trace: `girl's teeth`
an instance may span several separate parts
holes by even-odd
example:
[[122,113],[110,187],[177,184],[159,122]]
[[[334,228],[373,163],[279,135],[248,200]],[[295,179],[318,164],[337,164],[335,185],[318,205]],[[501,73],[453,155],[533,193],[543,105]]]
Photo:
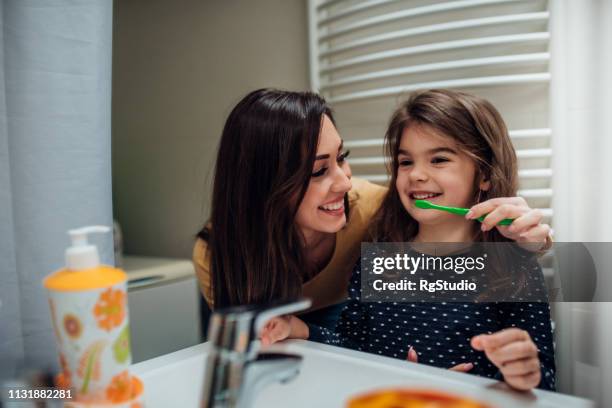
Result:
[[339,201],[336,203],[334,203],[321,206],[322,209],[332,211],[337,210],[343,207],[343,201]]
[[440,194],[432,193],[431,193],[429,194],[413,194],[413,197],[416,199],[423,199],[432,198]]

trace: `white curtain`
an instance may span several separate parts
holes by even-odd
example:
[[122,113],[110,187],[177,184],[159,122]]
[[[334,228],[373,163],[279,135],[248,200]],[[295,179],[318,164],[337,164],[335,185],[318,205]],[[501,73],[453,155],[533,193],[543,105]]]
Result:
[[[612,38],[612,3],[608,0],[551,0],[551,57],[551,99],[555,157],[554,178],[555,239],[560,242],[612,242],[612,161],[610,157],[612,150]],[[608,344],[612,334],[612,303],[575,303],[559,305],[558,350],[562,351],[560,364],[559,381],[563,391],[577,394],[597,400],[600,406],[612,406],[612,361]],[[608,286],[612,265],[602,261],[597,267],[599,273],[606,281],[598,284]],[[599,287],[599,292],[612,293],[611,287]]]
[[[21,363],[43,367],[56,366],[56,351],[46,298],[41,282],[44,276],[63,266],[63,254],[68,242],[66,230],[79,226],[93,224],[112,225],[111,186],[111,141],[110,132],[111,82],[112,0],[0,0],[0,351],[0,374],[10,374]],[[95,240],[100,246],[102,262],[112,265],[112,236]]]

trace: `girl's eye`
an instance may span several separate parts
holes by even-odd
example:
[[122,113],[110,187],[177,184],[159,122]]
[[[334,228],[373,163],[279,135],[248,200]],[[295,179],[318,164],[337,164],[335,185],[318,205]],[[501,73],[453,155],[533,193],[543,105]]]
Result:
[[399,165],[403,167],[408,166],[413,164],[412,160],[404,159],[399,161]]
[[346,150],[346,151],[340,154],[337,158],[337,162],[339,163],[343,163],[349,155],[350,154],[350,150]]
[[434,157],[431,162],[435,164],[437,164],[447,162],[449,161],[449,159],[445,157]]
[[319,170],[311,174],[313,175],[310,176],[315,177],[319,177],[325,174],[327,167],[324,167]]

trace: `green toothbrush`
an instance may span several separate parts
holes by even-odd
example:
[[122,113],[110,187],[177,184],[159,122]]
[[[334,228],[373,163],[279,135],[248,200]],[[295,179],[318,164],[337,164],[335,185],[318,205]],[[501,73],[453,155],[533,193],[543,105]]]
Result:
[[[469,209],[465,208],[452,207],[437,205],[425,200],[415,200],[415,206],[422,209],[432,209],[449,212],[450,213],[465,216],[469,211]],[[515,220],[506,218],[500,221],[497,225],[502,225],[506,226],[511,224]],[[476,219],[482,223],[486,215]]]

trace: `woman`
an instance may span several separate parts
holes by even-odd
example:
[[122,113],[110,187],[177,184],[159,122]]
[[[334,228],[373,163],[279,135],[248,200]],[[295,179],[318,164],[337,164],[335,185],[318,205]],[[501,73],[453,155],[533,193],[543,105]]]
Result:
[[[293,298],[303,295],[313,299],[313,310],[337,304],[345,299],[352,266],[359,255],[360,245],[369,220],[377,208],[386,189],[362,180],[351,180],[351,171],[346,159],[349,152],[343,149],[341,139],[336,130],[332,113],[324,100],[316,94],[260,89],[245,96],[229,115],[223,131],[216,163],[210,223],[201,230],[194,249],[193,258],[203,294],[211,308],[242,304],[263,303]],[[323,326],[334,325],[341,306],[336,306],[309,316]]]

